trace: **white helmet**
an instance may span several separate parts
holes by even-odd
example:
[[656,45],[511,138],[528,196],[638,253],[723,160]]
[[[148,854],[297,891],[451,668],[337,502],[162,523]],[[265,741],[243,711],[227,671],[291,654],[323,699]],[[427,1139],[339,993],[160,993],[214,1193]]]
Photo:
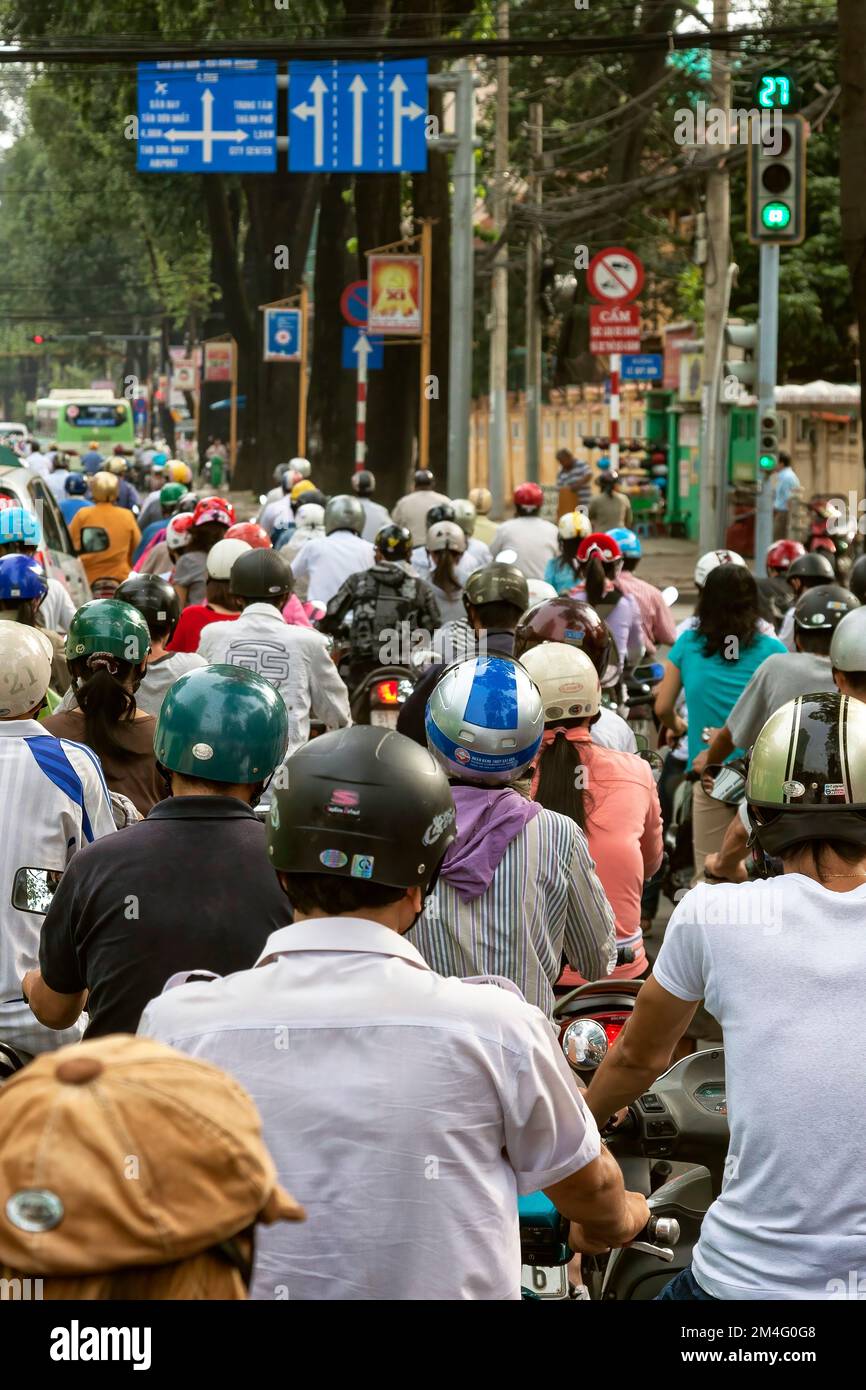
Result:
[[544,716],[541,695],[522,664],[507,657],[475,656],[447,668],[428,700],[425,725],[429,750],[449,777],[482,786],[503,786],[515,779],[531,764],[542,741]]
[[[174,550],[182,549],[188,546],[191,538],[190,533],[191,528],[190,523],[191,519],[189,513],[182,513],[178,516],[173,516],[169,521],[166,528],[165,542],[168,548]],[[183,522],[179,530],[177,524]]]
[[320,503],[305,503],[300,506],[296,514],[297,529],[315,529],[324,527],[325,509]]
[[832,667],[843,672],[866,672],[866,607],[861,607],[848,612],[838,624],[833,634],[830,649],[830,659]]
[[289,462],[288,469],[296,473],[299,479],[309,479],[311,475],[311,465],[309,460],[304,457],[293,457]]
[[454,499],[451,504],[453,509],[455,522],[461,527],[467,537],[471,537],[474,533],[477,511],[472,501],[468,499]]
[[40,706],[46,695],[51,679],[52,648],[49,639],[37,629],[11,621],[1,621],[0,626],[0,718],[20,718]]
[[543,642],[522,654],[521,661],[540,690],[546,722],[591,716],[598,713],[601,705],[601,687],[597,671],[584,651],[570,644],[555,642]]
[[708,552],[699,558],[694,570],[694,581],[699,590],[704,587],[709,573],[717,567],[727,563],[744,567],[746,563],[743,557],[733,550],[720,549]]
[[216,542],[208,553],[206,565],[208,578],[216,580],[228,581],[234,561],[252,548],[247,542],[239,539],[224,539]]
[[487,515],[491,509],[492,505],[492,494],[486,487],[478,487],[471,490],[469,499],[475,508],[477,513],[483,515]]
[[436,523],[428,529],[426,538],[425,547],[429,553],[436,553],[448,550],[463,554],[467,547],[467,538],[462,528],[455,521],[442,521]]
[[559,519],[558,526],[559,537],[563,540],[582,539],[593,531],[588,516],[583,512],[576,509],[574,511],[566,513]]
[[527,580],[529,599],[528,608],[542,602],[559,596],[554,586],[543,580],[532,578]]

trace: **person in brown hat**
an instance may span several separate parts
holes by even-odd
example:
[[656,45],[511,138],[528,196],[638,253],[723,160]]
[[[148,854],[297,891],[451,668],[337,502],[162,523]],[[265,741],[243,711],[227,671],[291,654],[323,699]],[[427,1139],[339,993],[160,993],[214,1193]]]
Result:
[[15,1075],[0,1089],[0,1279],[40,1278],[44,1299],[185,1300],[244,1299],[250,1275],[255,1224],[304,1220],[304,1209],[277,1183],[275,1166],[262,1139],[259,1112],[247,1092],[221,1069],[145,1039],[118,1034],[44,1054]]

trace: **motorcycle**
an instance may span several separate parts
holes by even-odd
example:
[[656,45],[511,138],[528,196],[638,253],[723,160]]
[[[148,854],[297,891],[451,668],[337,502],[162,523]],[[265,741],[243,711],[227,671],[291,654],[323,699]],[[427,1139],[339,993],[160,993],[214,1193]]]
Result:
[[833,565],[838,577],[844,581],[851,570],[856,554],[856,544],[858,533],[856,517],[845,523],[842,514],[832,501],[819,497],[809,501],[807,505],[810,513],[809,530],[805,542],[807,553],[825,553]]
[[354,659],[351,641],[351,623],[352,615],[350,611],[346,616],[340,631],[333,639],[332,657],[349,692],[351,714],[354,723],[384,726],[396,728],[400,711],[414,688],[417,674],[408,666],[395,663],[368,663],[366,668]]

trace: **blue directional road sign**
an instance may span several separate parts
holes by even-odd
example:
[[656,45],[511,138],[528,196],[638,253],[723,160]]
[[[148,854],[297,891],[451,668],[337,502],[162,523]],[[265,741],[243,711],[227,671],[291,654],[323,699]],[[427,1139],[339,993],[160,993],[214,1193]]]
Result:
[[146,172],[276,172],[277,162],[277,66],[274,60],[216,59],[196,61],[145,63],[138,64],[138,170]]
[[[358,354],[356,349],[359,338],[365,329],[344,326],[342,330],[342,365],[344,369],[358,370]],[[381,337],[367,337],[370,349],[367,356],[367,371],[382,369],[384,363],[384,343]]]
[[264,312],[264,361],[276,362],[280,361],[297,362],[301,360],[302,333],[302,317],[300,309],[266,308]]
[[384,62],[293,62],[289,64],[289,169],[298,172],[318,171],[367,172],[426,171],[427,59]]
[[663,359],[661,354],[633,354],[622,356],[620,376],[622,381],[641,381],[661,379],[663,375]]

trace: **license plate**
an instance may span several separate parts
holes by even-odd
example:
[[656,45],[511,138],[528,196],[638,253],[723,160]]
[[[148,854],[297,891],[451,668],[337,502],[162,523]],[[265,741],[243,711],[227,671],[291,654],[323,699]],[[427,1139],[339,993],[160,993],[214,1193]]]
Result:
[[370,710],[370,724],[375,725],[396,728],[399,714],[399,708],[374,709]]
[[521,1285],[541,1299],[565,1299],[568,1295],[567,1265],[548,1267],[532,1265],[522,1265]]

